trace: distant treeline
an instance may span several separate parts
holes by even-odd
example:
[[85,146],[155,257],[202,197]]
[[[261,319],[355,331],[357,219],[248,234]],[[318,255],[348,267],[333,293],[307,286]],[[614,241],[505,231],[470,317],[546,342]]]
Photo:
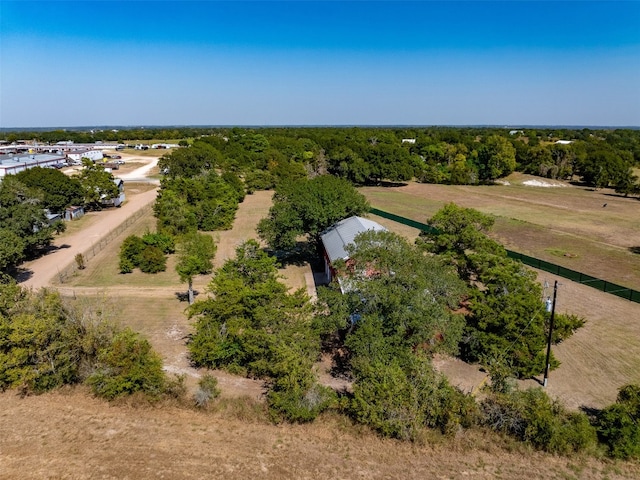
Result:
[[200,146],[203,154],[211,160],[253,177],[257,188],[268,188],[282,176],[301,174],[328,173],[347,179],[356,184],[405,181],[412,179],[428,183],[467,184],[489,183],[516,171],[557,179],[580,181],[592,187],[613,187],[625,195],[639,193],[640,187],[632,169],[640,164],[640,131],[632,129],[597,130],[586,128],[576,130],[561,128],[509,130],[504,128],[474,127],[418,127],[412,128],[336,127],[190,128],[172,128],[93,131],[46,131],[1,133],[0,138],[11,142],[26,139],[47,143],[70,141],[81,143],[100,141],[151,140],[180,140],[182,145]]

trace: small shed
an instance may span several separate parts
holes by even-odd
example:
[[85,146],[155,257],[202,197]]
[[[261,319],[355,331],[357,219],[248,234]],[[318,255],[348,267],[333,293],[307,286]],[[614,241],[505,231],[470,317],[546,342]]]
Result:
[[45,213],[47,220],[48,224],[51,226],[55,224],[57,222],[62,220],[62,215],[58,213],[53,213],[46,209]]
[[64,216],[64,220],[68,221],[75,220],[81,218],[84,214],[84,208],[81,206],[70,206],[65,209]]

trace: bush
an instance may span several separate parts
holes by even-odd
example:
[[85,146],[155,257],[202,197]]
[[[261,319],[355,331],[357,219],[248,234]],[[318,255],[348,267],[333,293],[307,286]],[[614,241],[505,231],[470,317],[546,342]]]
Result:
[[149,342],[142,338],[128,328],[115,335],[110,345],[99,353],[98,360],[98,365],[94,373],[90,375],[87,381],[96,395],[110,399],[137,392],[141,392],[155,398],[164,392],[165,378],[162,368],[162,361],[158,354],[153,351]]
[[194,396],[195,405],[200,408],[204,408],[208,406],[210,401],[218,397],[221,392],[219,388],[217,378],[208,373],[201,377],[198,383],[199,387]]
[[640,458],[640,385],[626,385],[619,390],[617,402],[601,411],[596,420],[596,427],[600,441],[606,446],[608,453],[611,457],[623,459]]
[[336,400],[335,392],[328,387],[320,385],[314,381],[307,387],[306,382],[299,379],[284,378],[280,377],[275,381],[267,395],[267,399],[272,419],[277,420],[285,420],[291,422],[312,422],[322,412],[331,406]]
[[141,269],[145,273],[155,273],[166,270],[166,258],[165,254],[175,251],[175,246],[173,237],[167,234],[155,233],[146,233],[142,238],[132,235],[126,238],[121,246],[119,266],[121,273],[131,273],[136,267]]
[[476,408],[473,398],[450,386],[444,377],[437,375],[426,358],[412,357],[402,362],[396,357],[388,363],[384,362],[373,362],[367,367],[361,368],[355,385],[353,399],[350,406],[351,414],[360,422],[371,426],[383,435],[406,440],[415,440],[421,436],[421,432],[425,427],[438,428],[444,433],[453,433],[460,427],[469,427],[474,423]]
[[146,246],[140,255],[138,266],[143,273],[157,273],[166,270],[166,264],[167,258],[160,248],[153,246]]
[[137,267],[139,263],[139,257],[145,246],[145,245],[141,238],[134,235],[131,235],[124,240],[120,249],[120,269],[121,273],[129,273],[133,271],[133,268]]
[[506,433],[537,448],[553,453],[565,454],[582,451],[594,447],[596,443],[596,433],[585,415],[581,413],[568,413],[559,402],[551,400],[541,388],[532,388],[525,391],[517,391],[507,394],[497,394],[489,397],[482,402],[480,407],[482,423],[495,431]]
[[155,233],[147,232],[142,236],[142,240],[147,246],[151,246],[159,248],[164,254],[170,254],[175,252],[175,241],[174,237],[168,234],[164,233]]

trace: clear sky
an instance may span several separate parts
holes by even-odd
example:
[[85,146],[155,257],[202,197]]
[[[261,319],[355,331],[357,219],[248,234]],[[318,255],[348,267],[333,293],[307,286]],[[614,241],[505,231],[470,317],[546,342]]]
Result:
[[552,125],[640,126],[640,1],[552,1],[384,2],[242,1],[40,2],[0,0],[0,127],[32,127],[114,125]]

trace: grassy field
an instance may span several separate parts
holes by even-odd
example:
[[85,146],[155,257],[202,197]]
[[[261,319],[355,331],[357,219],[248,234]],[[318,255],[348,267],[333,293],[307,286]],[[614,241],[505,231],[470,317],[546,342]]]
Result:
[[632,253],[630,249],[640,242],[640,203],[637,199],[620,197],[609,190],[592,191],[581,187],[549,188],[525,186],[521,183],[531,177],[515,174],[508,179],[511,185],[479,186],[449,186],[412,183],[399,188],[371,187],[360,189],[374,207],[419,221],[424,222],[446,203],[453,202],[462,206],[474,208],[497,217],[492,235],[508,248],[604,279],[640,290],[640,255]]
[[[260,401],[263,390],[261,383],[215,371],[224,397],[212,413],[168,405],[148,407],[126,403],[109,404],[91,397],[82,388],[22,399],[10,392],[0,393],[0,429],[7,434],[0,438],[0,478],[214,478],[221,477],[246,478],[448,478],[519,479],[540,478],[579,479],[640,479],[640,465],[579,457],[560,457],[535,452],[522,445],[482,431],[462,431],[450,439],[435,435],[422,444],[410,444],[383,439],[341,417],[326,416],[311,425],[273,425],[266,422]],[[609,233],[585,222],[578,212],[570,212],[575,225],[567,218],[551,227],[545,221],[547,215],[566,210],[568,205],[599,213],[597,196],[607,193],[579,191],[572,196],[560,189],[534,193],[525,187],[468,190],[455,187],[412,185],[391,189],[362,189],[375,207],[423,221],[449,200],[499,215],[495,233],[512,242],[514,249],[539,248],[555,260],[572,261],[584,257],[565,257],[563,253],[584,251],[610,261],[625,263],[614,258],[613,252],[626,253],[625,240],[605,240]],[[640,383],[640,306],[575,283],[561,280],[557,311],[569,311],[587,317],[587,325],[553,350],[562,367],[552,372],[547,391],[574,409],[584,405],[600,407],[612,402],[619,386],[628,382]],[[166,371],[187,374],[187,385],[193,386],[199,373],[189,366],[184,343],[192,327],[184,312],[187,303],[178,300],[175,293],[184,290],[170,261],[166,272],[157,275],[117,274],[117,256],[122,238],[154,229],[155,219],[148,214],[90,261],[88,267],[65,285],[63,293],[78,302],[107,302],[116,321],[144,334],[162,356]],[[219,265],[232,255],[238,242],[255,237],[255,226],[271,205],[271,192],[257,192],[242,203],[232,230],[218,233],[218,250],[214,264]],[[446,357],[436,359],[436,366],[463,390],[472,391],[485,376],[477,367]],[[613,199],[608,202],[619,217],[617,229],[635,237],[638,202]],[[299,266],[282,270],[290,286],[302,286],[309,268]],[[418,234],[416,230],[375,216],[375,220],[411,240]],[[211,276],[196,278],[195,287],[202,292]],[[541,272],[538,279],[552,282],[557,278]],[[528,380],[522,386],[538,386],[536,380]],[[537,207],[547,213],[534,214]],[[607,221],[603,215],[593,221]],[[84,222],[96,221],[89,215]]]

